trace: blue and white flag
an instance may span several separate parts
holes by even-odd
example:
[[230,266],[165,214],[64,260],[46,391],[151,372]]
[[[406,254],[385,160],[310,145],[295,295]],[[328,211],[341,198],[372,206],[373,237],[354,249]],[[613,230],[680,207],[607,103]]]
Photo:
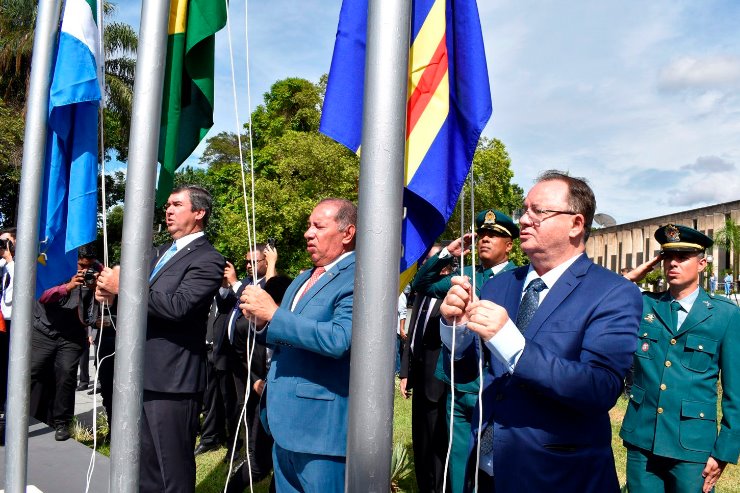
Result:
[[60,34],[55,58],[50,91],[48,129],[43,186],[41,200],[39,232],[39,258],[36,288],[37,298],[45,290],[68,281],[77,270],[77,248],[96,239],[97,217],[98,112],[101,95],[98,66],[100,61],[96,0],[67,0],[64,7]]

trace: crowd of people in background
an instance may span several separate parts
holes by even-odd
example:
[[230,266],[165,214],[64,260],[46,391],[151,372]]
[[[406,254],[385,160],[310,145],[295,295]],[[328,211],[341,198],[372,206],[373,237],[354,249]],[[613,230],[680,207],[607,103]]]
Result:
[[[627,484],[630,492],[711,491],[728,463],[737,463],[739,452],[740,309],[726,297],[715,297],[717,275],[710,277],[710,294],[697,285],[711,238],[683,225],[667,225],[654,232],[662,251],[656,258],[619,275],[592,263],[584,252],[596,206],[595,197],[585,180],[557,171],[543,172],[527,195],[521,210],[512,215],[490,208],[476,214],[476,231],[431,248],[411,284],[398,296],[395,369],[402,398],[411,398],[413,456],[418,491],[438,493],[540,491],[619,492],[608,413],[623,392],[630,401],[620,434],[627,448]],[[357,210],[352,202],[338,198],[321,199],[312,210],[304,236],[311,264],[294,279],[279,273],[279,251],[273,240],[249,246],[242,265],[225,260],[203,235],[211,212],[211,195],[200,186],[186,185],[172,191],[166,206],[166,225],[172,241],[155,249],[151,257],[145,343],[140,492],[195,491],[196,455],[224,448],[224,462],[236,464],[227,492],[238,492],[272,474],[271,492],[344,491]],[[104,356],[114,355],[120,267],[102,267],[91,247],[80,248],[78,270],[70,280],[44,292],[34,305],[31,372],[31,415],[53,427],[55,440],[69,439],[75,394],[88,384],[77,385],[78,366],[88,366],[90,343]],[[8,341],[12,320],[15,230],[0,233],[2,397],[6,396]],[[109,357],[97,369],[104,406],[112,421],[113,359]],[[669,290],[657,293],[643,292],[634,285],[661,261]],[[518,267],[509,258],[517,238],[530,264]],[[717,432],[717,381],[723,383],[722,418]],[[112,315],[101,316],[95,301],[110,305]],[[732,293],[732,275],[723,278],[725,294]],[[458,267],[474,249],[476,263]],[[4,401],[0,423],[4,435]],[[236,276],[242,266],[247,277]]]

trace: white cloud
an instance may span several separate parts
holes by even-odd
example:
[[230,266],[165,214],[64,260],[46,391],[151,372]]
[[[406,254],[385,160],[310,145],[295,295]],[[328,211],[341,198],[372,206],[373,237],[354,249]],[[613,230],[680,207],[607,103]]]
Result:
[[702,156],[697,158],[694,162],[681,167],[682,170],[691,171],[695,171],[699,173],[717,173],[729,171],[733,171],[737,168],[734,163],[722,158],[718,156]]
[[736,87],[740,82],[740,57],[726,55],[722,56],[708,56],[703,58],[691,57],[682,57],[675,60],[661,70],[658,79],[659,87],[666,90],[698,89]]

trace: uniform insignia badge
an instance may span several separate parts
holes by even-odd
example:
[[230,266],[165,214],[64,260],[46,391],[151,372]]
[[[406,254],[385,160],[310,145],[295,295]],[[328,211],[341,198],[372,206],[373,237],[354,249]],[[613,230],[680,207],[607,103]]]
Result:
[[645,320],[650,323],[654,322],[655,318],[655,316],[651,313],[644,317],[644,321]]
[[672,224],[668,224],[665,228],[665,233],[666,237],[669,242],[680,242],[680,234],[679,230],[676,226]]
[[707,300],[704,300],[703,302],[707,308],[711,308],[712,306],[711,302]]
[[496,224],[496,216],[494,212],[495,211],[489,210],[485,215],[483,227],[490,226],[492,226]]
[[647,342],[644,342],[641,347],[641,349],[643,352],[647,352],[648,351],[650,346],[649,345]]

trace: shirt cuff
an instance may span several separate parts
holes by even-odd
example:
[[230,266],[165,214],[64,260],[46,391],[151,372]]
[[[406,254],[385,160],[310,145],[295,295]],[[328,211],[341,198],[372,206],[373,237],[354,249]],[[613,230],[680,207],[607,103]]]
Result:
[[449,258],[452,257],[452,256],[446,246],[439,252],[438,257],[438,258],[443,259]]
[[510,373],[513,373],[517,363],[524,349],[526,341],[524,337],[511,319],[508,319],[503,328],[494,336],[485,343],[488,348],[497,359],[507,366]]
[[[455,360],[460,360],[465,349],[473,342],[474,334],[468,330],[466,324],[464,324],[455,326]],[[440,337],[443,344],[452,352],[452,326],[447,325],[444,319],[440,317]]]

